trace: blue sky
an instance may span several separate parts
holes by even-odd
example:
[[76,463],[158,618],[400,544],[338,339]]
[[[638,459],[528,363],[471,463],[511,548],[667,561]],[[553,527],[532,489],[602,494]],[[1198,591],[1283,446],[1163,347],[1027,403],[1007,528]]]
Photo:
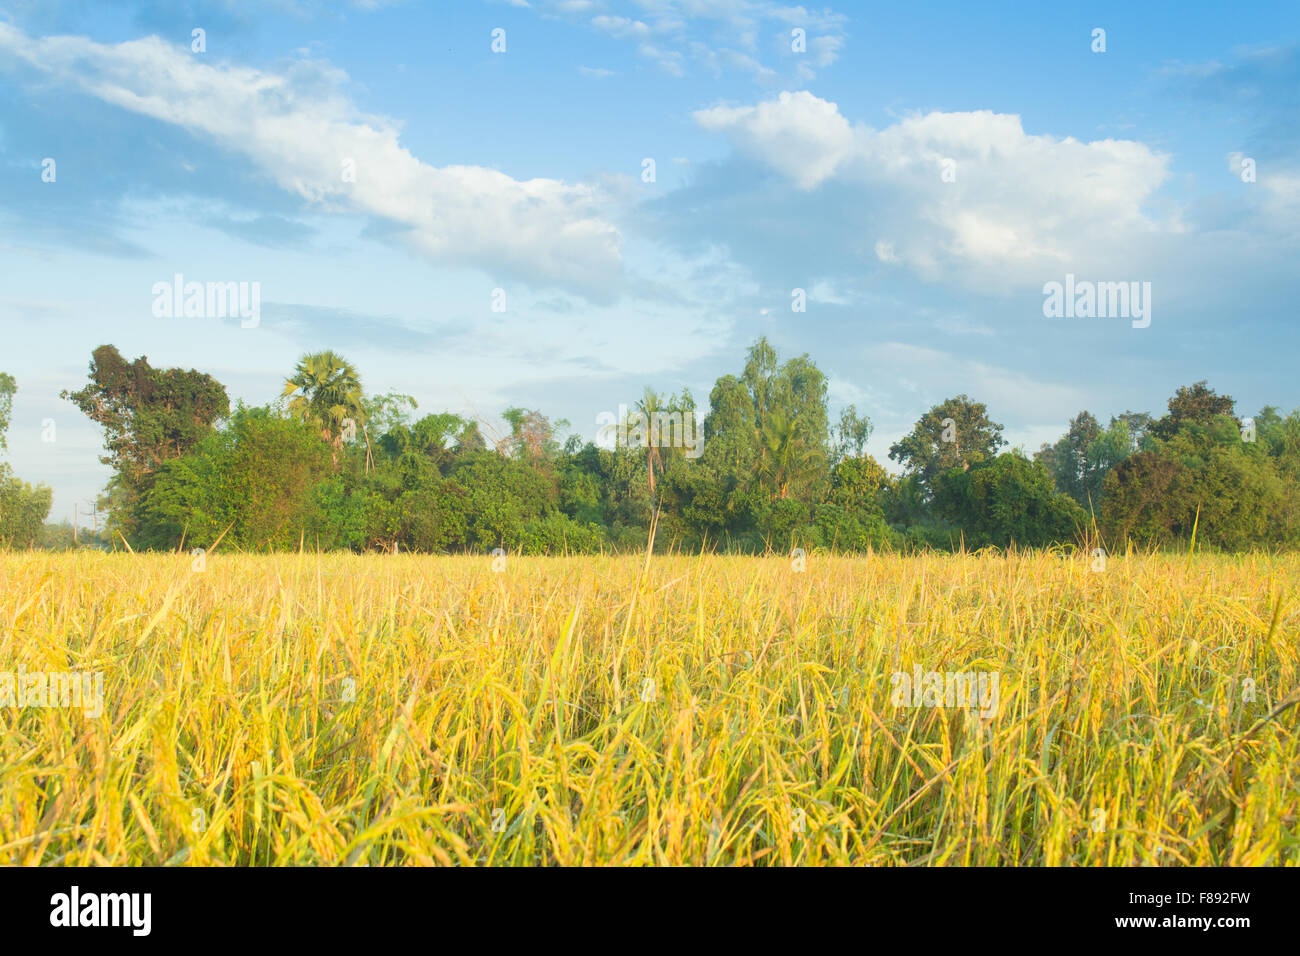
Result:
[[[717,375],[738,371],[749,343],[767,334],[784,356],[808,352],[829,377],[832,412],[852,401],[876,423],[870,449],[878,457],[931,405],[961,391],[987,403],[1013,443],[1031,450],[1059,435],[1075,412],[1160,411],[1175,387],[1205,378],[1251,413],[1263,405],[1300,406],[1294,361],[1300,341],[1300,7],[1293,3],[1223,4],[853,4],[807,7],[757,0],[534,0],[505,3],[0,3],[0,368],[19,380],[8,457],[19,476],[55,487],[55,521],[103,487],[99,432],[57,393],[83,384],[91,349],[107,341],[158,366],[199,367],[225,383],[233,399],[270,402],[302,352],[333,347],[354,360],[368,391],[406,391],[427,411],[450,409],[495,421],[508,405],[536,407],[594,439],[600,414],[636,400],[645,385],[706,397]],[[1151,282],[1151,326],[1137,329],[1125,318],[1044,318],[1043,285],[1069,275],[1098,282]],[[189,281],[260,283],[262,319],[155,317],[152,287],[179,272]],[[793,289],[806,290],[806,312],[791,311]],[[1093,52],[1095,28],[1105,29],[1105,52]],[[495,289],[505,290],[505,312],[492,311]]]

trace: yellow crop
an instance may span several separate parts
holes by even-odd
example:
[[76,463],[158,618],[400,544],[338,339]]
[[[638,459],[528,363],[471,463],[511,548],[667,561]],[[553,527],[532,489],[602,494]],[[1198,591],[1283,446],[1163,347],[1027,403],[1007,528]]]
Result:
[[[341,865],[502,864],[1241,865],[1299,863],[1300,745],[1297,740],[1300,557],[1117,555],[1097,574],[1086,559],[1054,553],[841,557],[809,555],[802,573],[786,558],[687,556],[530,558],[461,557],[209,554],[204,566],[182,555],[0,553],[0,671],[11,675],[103,673],[103,709],[0,703],[0,862],[27,864]],[[998,706],[985,717],[961,707],[897,704],[892,674],[996,673]]]

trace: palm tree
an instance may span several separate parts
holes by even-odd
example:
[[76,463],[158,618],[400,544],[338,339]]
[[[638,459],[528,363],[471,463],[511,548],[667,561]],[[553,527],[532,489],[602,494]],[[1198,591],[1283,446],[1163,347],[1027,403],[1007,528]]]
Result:
[[798,417],[788,418],[779,411],[774,410],[769,413],[761,431],[761,449],[763,453],[759,466],[761,476],[770,480],[771,486],[782,500],[788,497],[791,483],[802,473],[812,457],[812,452],[805,444],[797,429]]
[[663,461],[659,446],[662,437],[657,434],[657,415],[664,410],[663,399],[647,386],[642,399],[636,404],[636,411],[640,413],[645,428],[647,461],[650,494],[653,500],[655,489],[655,472],[657,467],[659,471],[663,472]]
[[345,424],[349,419],[361,424],[366,438],[368,463],[370,459],[370,447],[360,379],[354,367],[341,356],[331,350],[302,356],[296,367],[295,376],[286,380],[283,395],[290,398],[289,409],[291,414],[318,429],[323,440],[331,444],[333,464],[337,471],[339,453],[343,446]]

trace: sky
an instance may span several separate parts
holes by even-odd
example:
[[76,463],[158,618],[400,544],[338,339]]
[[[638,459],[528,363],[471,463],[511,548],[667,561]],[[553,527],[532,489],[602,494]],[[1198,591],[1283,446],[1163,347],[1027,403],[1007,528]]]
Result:
[[[69,519],[103,488],[102,433],[59,393],[83,386],[92,349],[107,342],[156,366],[202,369],[224,383],[233,402],[270,403],[302,354],[332,347],[354,362],[368,391],[412,394],[421,414],[448,409],[497,423],[508,406],[535,408],[594,440],[601,415],[637,401],[646,386],[706,399],[717,376],[739,372],[753,340],[766,335],[783,358],[808,353],[828,377],[832,419],[850,402],[874,422],[869,451],[887,465],[888,448],[931,406],[960,392],[985,403],[1011,444],[1033,452],[1085,408],[1102,420],[1130,409],[1160,413],[1176,387],[1201,380],[1237,399],[1239,413],[1300,406],[1300,3],[854,3],[806,7],[762,0],[515,0],[511,2],[0,2],[0,367],[18,380],[7,458],[18,476],[54,487],[53,521]],[[1082,283],[1138,283],[1147,316],[1045,315],[1048,285],[1070,276]],[[181,282],[258,284],[259,311],[245,319],[205,299],[198,315],[167,314],[157,287]]]

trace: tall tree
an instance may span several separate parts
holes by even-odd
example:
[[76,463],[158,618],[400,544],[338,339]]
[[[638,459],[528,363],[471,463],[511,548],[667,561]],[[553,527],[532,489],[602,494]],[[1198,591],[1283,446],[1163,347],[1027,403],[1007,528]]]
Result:
[[1235,418],[1235,401],[1228,395],[1219,395],[1203,380],[1190,386],[1180,386],[1168,402],[1169,413],[1155,423],[1152,430],[1155,436],[1162,439],[1169,439],[1182,427],[1188,425],[1210,426],[1219,415]]
[[409,425],[411,411],[418,409],[418,404],[412,396],[396,392],[389,392],[384,394],[368,396],[364,399],[365,415],[368,426],[376,428],[376,435],[382,435],[402,425]]
[[1126,426],[1130,439],[1126,454],[1132,454],[1145,448],[1155,420],[1149,413],[1127,411],[1117,416],[1112,416],[1111,426],[1113,430],[1120,421]]
[[763,454],[760,463],[760,475],[780,500],[790,497],[791,482],[808,469],[816,453],[806,445],[797,420],[789,418],[779,409],[770,409],[761,433]]
[[538,464],[555,455],[559,446],[555,439],[555,427],[547,416],[536,410],[512,407],[502,413],[503,418],[511,428],[510,434],[497,443],[498,450],[512,457]]
[[929,492],[933,490],[933,481],[937,475],[954,467],[967,469],[996,457],[999,448],[1007,444],[1001,437],[1003,426],[990,420],[985,404],[972,401],[967,395],[961,394],[931,408],[916,424],[912,432],[891,446],[888,457],[903,464],[907,473],[917,476]]
[[337,472],[348,421],[365,428],[366,411],[360,378],[352,364],[335,352],[326,351],[304,355],[297,365],[294,376],[286,380],[283,395],[290,398],[289,407],[290,414],[315,428],[322,439],[331,445],[333,466]]
[[[829,474],[827,392],[826,378],[806,354],[779,363],[777,353],[765,337],[760,337],[749,350],[740,381],[748,392],[749,403],[747,428],[751,429],[758,459],[754,473],[767,497],[783,498],[791,494],[812,495],[822,491]],[[780,464],[770,459],[779,451],[784,457]]]
[[857,458],[863,455],[872,430],[872,423],[867,416],[859,416],[855,406],[851,404],[842,410],[839,422],[835,432],[834,459],[836,463],[852,458]]
[[1070,421],[1066,434],[1053,445],[1044,444],[1034,457],[1044,465],[1052,475],[1057,489],[1081,503],[1085,502],[1091,489],[1094,465],[1089,456],[1089,451],[1103,432],[1095,417],[1089,411],[1082,411]]
[[104,428],[106,455],[99,460],[115,468],[115,497],[122,510],[115,514],[114,523],[130,531],[134,523],[127,512],[136,506],[165,462],[179,458],[195,447],[230,410],[226,389],[212,376],[193,370],[152,368],[144,355],[128,363],[113,345],[104,345],[94,349],[89,369],[90,384],[76,392],[63,391],[60,396],[73,402],[89,418]]
[[640,415],[643,427],[649,490],[652,500],[655,494],[656,471],[663,472],[663,456],[659,448],[664,436],[659,434],[659,416],[664,410],[663,398],[647,386],[643,391],[643,396],[636,406],[636,413]]
[[468,421],[457,435],[457,447],[460,452],[468,453],[487,449],[487,444],[480,430],[478,422],[474,421]]

